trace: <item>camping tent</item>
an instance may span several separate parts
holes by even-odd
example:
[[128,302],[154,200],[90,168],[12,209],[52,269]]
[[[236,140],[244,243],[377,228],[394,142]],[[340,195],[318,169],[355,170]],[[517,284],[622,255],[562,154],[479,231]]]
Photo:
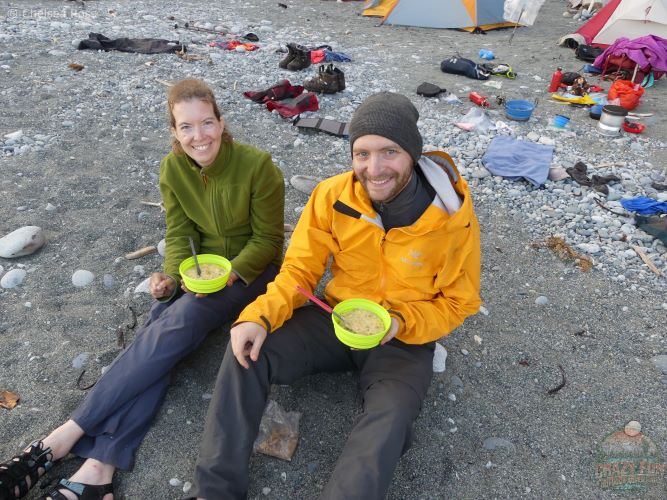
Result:
[[394,25],[413,26],[432,28],[447,28],[464,29],[471,31],[478,27],[484,30],[512,26],[516,24],[506,22],[503,17],[504,0],[369,0],[362,15],[383,16],[383,23]]
[[656,35],[667,39],[667,0],[611,0],[608,4],[586,23],[580,27],[576,32],[583,36],[586,44],[611,45],[617,39],[621,37],[632,39],[648,35]]

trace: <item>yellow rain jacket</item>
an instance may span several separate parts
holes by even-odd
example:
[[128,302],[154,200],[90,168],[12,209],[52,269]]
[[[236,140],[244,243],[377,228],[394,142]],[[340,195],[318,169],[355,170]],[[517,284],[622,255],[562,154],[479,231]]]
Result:
[[[420,159],[419,166],[437,194],[433,202],[412,226],[394,228],[386,232],[364,189],[351,171],[322,181],[313,192],[294,231],[279,274],[264,294],[244,309],[236,323],[248,321],[268,327],[269,332],[279,328],[306,299],[296,291],[297,284],[312,292],[324,273],[330,259],[332,278],[325,287],[325,299],[332,306],[348,298],[365,298],[379,303],[398,319],[400,327],[396,338],[407,344],[425,344],[448,334],[461,324],[466,317],[476,313],[480,305],[480,233],[468,186],[446,153],[434,152]],[[462,205],[455,213],[449,214],[440,194],[445,184],[453,186]]]

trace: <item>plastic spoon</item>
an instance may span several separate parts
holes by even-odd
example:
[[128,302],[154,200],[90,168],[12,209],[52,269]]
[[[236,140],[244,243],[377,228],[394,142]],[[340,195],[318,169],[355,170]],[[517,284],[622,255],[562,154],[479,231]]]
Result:
[[343,327],[348,330],[354,332],[347,325],[343,317],[332,309],[330,306],[300,286],[296,285],[296,290],[303,295],[308,298],[314,303],[320,307],[327,312],[334,315],[338,320]]
[[198,261],[197,256],[192,238],[188,236],[190,246],[192,254],[195,264],[198,277],[201,277],[201,270]]

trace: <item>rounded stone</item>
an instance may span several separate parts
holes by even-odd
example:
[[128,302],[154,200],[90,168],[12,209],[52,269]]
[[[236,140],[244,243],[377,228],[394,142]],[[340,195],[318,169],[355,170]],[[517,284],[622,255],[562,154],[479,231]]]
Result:
[[0,281],[0,286],[6,289],[10,289],[22,284],[27,274],[27,272],[23,269],[12,269],[5,274]]
[[637,435],[641,432],[641,424],[637,421],[630,421],[625,425],[624,429],[624,433],[628,435],[629,436],[633,437]]
[[95,276],[92,272],[85,270],[78,270],[73,273],[72,278],[72,282],[74,286],[80,287],[84,287],[88,285],[93,281]]

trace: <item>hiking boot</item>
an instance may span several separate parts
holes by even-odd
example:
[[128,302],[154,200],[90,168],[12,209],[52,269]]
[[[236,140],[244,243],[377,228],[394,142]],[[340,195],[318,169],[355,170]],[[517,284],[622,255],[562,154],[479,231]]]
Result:
[[296,44],[290,43],[287,44],[288,53],[286,57],[279,62],[279,67],[283,69],[287,68],[288,64],[292,62],[296,56]]
[[295,57],[287,64],[285,69],[295,71],[307,68],[311,65],[311,61],[310,50],[303,46],[299,45],[295,45]]
[[336,68],[331,64],[327,66],[323,65],[319,67],[318,77],[304,81],[304,88],[309,91],[315,92],[328,93],[330,94],[338,92],[345,88],[344,74],[340,69]]

